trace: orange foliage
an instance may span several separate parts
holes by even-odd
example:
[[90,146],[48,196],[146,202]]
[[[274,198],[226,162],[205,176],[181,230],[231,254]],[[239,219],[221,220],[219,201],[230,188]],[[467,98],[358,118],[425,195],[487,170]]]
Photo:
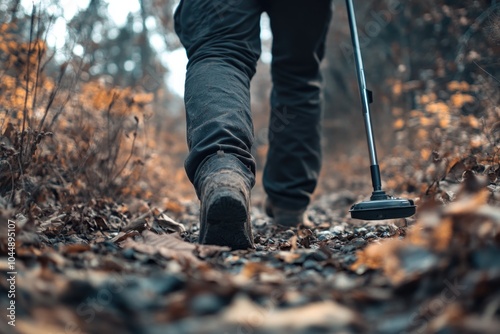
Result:
[[357,252],[357,260],[350,268],[355,271],[363,267],[371,269],[381,269],[393,284],[397,285],[405,281],[411,280],[419,272],[407,273],[401,264],[400,255],[404,249],[420,249],[437,254],[453,250],[452,243],[463,241],[457,240],[460,236],[458,231],[470,229],[474,233],[478,233],[477,227],[471,225],[468,216],[478,214],[482,207],[486,207],[490,193],[486,188],[474,194],[464,194],[458,202],[453,203],[445,208],[432,207],[419,215],[419,220],[408,231],[405,239],[388,239],[381,242],[370,244],[364,249]]
[[425,110],[430,113],[434,113],[439,114],[448,112],[449,110],[448,105],[443,102],[433,102],[426,105]]
[[450,97],[450,99],[451,105],[457,108],[461,108],[465,103],[471,103],[475,100],[474,99],[471,95],[467,94],[458,93],[454,94]]
[[420,152],[421,159],[425,161],[429,159],[431,155],[431,150],[427,148],[423,148]]
[[[19,35],[14,34],[15,27],[8,24],[0,24],[0,117],[0,133],[14,146],[9,158],[16,159],[15,153],[22,149],[24,153],[21,167],[10,172],[12,179],[17,180],[23,171],[44,178],[54,178],[58,182],[57,192],[62,201],[80,196],[91,195],[129,198],[133,197],[160,202],[170,192],[177,188],[176,183],[185,185],[189,184],[181,165],[175,167],[167,154],[153,154],[152,150],[168,150],[169,154],[183,154],[185,147],[183,140],[178,146],[178,141],[164,132],[160,140],[150,131],[148,122],[153,112],[154,94],[132,87],[110,87],[99,81],[82,82],[78,80],[78,65],[70,60],[60,66],[59,78],[50,77],[43,72],[44,64],[51,59],[46,55],[48,46],[42,41],[24,42],[19,40]],[[0,192],[12,190],[12,181],[0,182]],[[51,131],[52,139],[42,140],[44,131]],[[179,210],[170,201],[168,209]],[[13,160],[9,163],[16,167],[20,164]],[[47,202],[48,198],[40,198],[41,202]],[[26,134],[20,135],[23,128]],[[19,139],[24,137],[24,143]]]
[[452,81],[448,83],[447,87],[449,91],[468,91],[470,88],[469,84],[467,82],[463,81],[460,82],[456,81]]
[[395,119],[393,126],[393,127],[395,130],[399,130],[403,128],[405,124],[404,120],[400,118],[396,120]]

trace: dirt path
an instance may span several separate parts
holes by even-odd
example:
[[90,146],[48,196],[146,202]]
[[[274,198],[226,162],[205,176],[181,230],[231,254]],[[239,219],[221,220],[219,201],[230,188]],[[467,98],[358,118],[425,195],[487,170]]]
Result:
[[[474,192],[460,191],[456,202],[448,206],[422,205],[418,220],[414,218],[373,223],[352,220],[346,216],[346,208],[359,198],[347,190],[321,196],[312,204],[309,214],[315,226],[284,230],[273,225],[260,208],[262,197],[255,197],[252,215],[257,250],[231,252],[221,247],[196,245],[197,231],[197,202],[184,203],[177,213],[162,214],[155,209],[132,218],[126,206],[105,200],[92,202],[93,206],[75,206],[46,219],[46,223],[33,228],[22,226],[24,217],[16,216],[18,228],[16,268],[16,328],[2,323],[0,332],[41,333],[329,333],[337,332],[420,333],[441,331],[495,333],[500,326],[500,263],[497,258],[500,251],[500,208],[486,204],[499,195],[497,185]],[[7,307],[7,281],[1,280],[2,309]],[[2,270],[7,271],[6,261],[2,261]]]

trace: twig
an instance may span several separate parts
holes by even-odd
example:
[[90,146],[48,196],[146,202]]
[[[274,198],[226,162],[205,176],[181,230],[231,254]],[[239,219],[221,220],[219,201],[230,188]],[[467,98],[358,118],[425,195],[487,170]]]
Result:
[[[106,184],[109,185],[110,183],[111,172],[114,164],[115,164],[115,157],[111,158],[113,156],[112,147],[111,142],[112,144],[111,131],[111,110],[118,96],[117,92],[113,92],[112,98],[110,103],[107,109],[107,137],[108,157],[108,161],[112,162],[108,166],[106,172]],[[114,135],[113,142],[116,137]]]
[[25,85],[25,95],[23,111],[23,118],[21,135],[20,152],[19,158],[20,170],[20,175],[24,174],[23,173],[23,161],[24,141],[25,133],[27,118],[28,118],[27,111],[27,107],[29,91],[30,67],[31,46],[33,38],[33,33],[34,17],[36,6],[33,6],[31,17],[30,26],[30,34],[28,47],[27,62],[26,87]]
[[[41,70],[41,62],[43,53],[42,52],[42,48],[38,42],[42,39],[40,38],[41,30],[41,21],[42,20],[38,19],[38,24],[36,36],[37,46],[37,65],[35,78],[35,82],[33,87],[34,93],[33,91],[32,107],[31,107],[33,111],[35,110],[38,88]],[[41,9],[38,14],[39,19],[41,16]]]
[[473,63],[478,67],[491,78],[495,81],[500,84],[500,80],[495,77],[490,73],[487,71],[482,67],[474,60],[473,59]]
[[38,131],[41,131],[42,127],[45,122],[46,118],[51,107],[59,90],[61,87],[61,83],[67,67],[65,66],[61,66],[61,72],[59,76],[57,84],[55,86],[51,92],[49,98],[49,100],[45,109],[44,114],[38,128]]
[[1,160],[0,162],[3,163],[7,164],[9,168],[11,175],[11,194],[9,200],[10,203],[14,202],[13,201],[15,185],[14,176],[14,172],[12,166],[8,160],[6,158],[5,160]]
[[134,131],[132,145],[130,153],[121,169],[117,172],[115,176],[111,179],[110,183],[112,183],[123,171],[127,165],[133,155],[137,136],[138,126],[139,123],[137,118],[135,118],[136,120],[136,128]]

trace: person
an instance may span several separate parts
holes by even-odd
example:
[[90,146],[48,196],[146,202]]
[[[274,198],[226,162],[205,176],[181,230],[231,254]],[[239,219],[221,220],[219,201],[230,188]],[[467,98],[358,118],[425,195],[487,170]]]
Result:
[[317,182],[321,164],[320,134],[321,104],[321,84],[320,63],[325,53],[325,41],[331,16],[331,0],[181,0],[174,14],[175,31],[186,50],[188,61],[186,72],[184,103],[186,111],[188,154],[185,164],[186,172],[201,202],[199,243],[228,246],[234,249],[254,248],[250,217],[250,192],[255,182],[255,161],[251,153],[253,138],[253,127],[250,106],[250,81],[254,74],[261,50],[260,31],[260,18],[263,11],[268,14],[273,37],[271,71],[272,81],[269,149],[263,175],[263,183],[267,196],[264,210],[278,225],[293,226],[307,223],[306,211]]

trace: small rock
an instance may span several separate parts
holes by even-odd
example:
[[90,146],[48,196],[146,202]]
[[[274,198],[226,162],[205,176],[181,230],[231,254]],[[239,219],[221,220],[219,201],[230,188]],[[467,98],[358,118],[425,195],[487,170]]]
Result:
[[134,249],[130,248],[127,248],[123,250],[122,254],[125,258],[130,259],[134,259],[135,252]]
[[357,258],[355,254],[349,254],[344,257],[344,264],[349,265],[354,264],[352,263],[356,262]]
[[317,234],[317,237],[318,241],[323,241],[333,239],[335,236],[335,234],[330,231],[326,230],[328,231],[322,231]]
[[305,304],[309,302],[309,298],[305,295],[296,291],[289,291],[285,296],[284,302],[285,306],[290,307],[297,307]]
[[267,221],[264,219],[256,219],[253,221],[253,225],[257,228],[261,228],[266,226],[267,225]]
[[321,274],[326,277],[334,275],[337,272],[335,268],[330,266],[329,266],[322,268]]
[[359,228],[355,230],[357,234],[364,235],[366,234],[368,230],[364,227],[360,227],[362,228]]
[[258,240],[258,243],[262,244],[260,245],[265,245],[268,241],[268,239],[263,236],[260,236]]
[[287,239],[289,239],[293,237],[294,235],[295,237],[295,234],[293,230],[289,229],[290,230],[286,230],[284,233],[283,237]]
[[407,220],[404,218],[400,218],[402,219],[398,219],[393,222],[395,226],[399,228],[402,227],[407,227],[408,225]]
[[319,263],[311,259],[307,259],[303,264],[303,268],[307,270],[310,269],[315,270],[320,272],[322,270],[322,266],[318,264]]
[[148,286],[148,289],[152,291],[156,294],[161,295],[171,292],[176,291],[184,287],[185,282],[183,278],[177,275],[156,275],[147,280],[144,284]]
[[389,227],[385,225],[381,225],[377,226],[377,231],[381,232],[385,232],[389,231]]
[[301,264],[305,262],[303,261],[306,261],[308,254],[306,252],[302,252],[301,251],[300,256],[299,256],[292,261],[292,263],[297,264]]
[[114,251],[121,249],[114,243],[109,241],[105,241],[102,243],[106,248],[107,250],[111,252]]
[[328,256],[323,252],[319,250],[318,251],[312,252],[307,255],[306,259],[308,260],[319,261],[317,262],[326,261],[328,258]]
[[265,258],[268,254],[264,246],[262,250],[257,250],[251,254],[251,257],[254,258]]
[[295,276],[303,272],[303,268],[299,266],[293,265],[287,265],[286,267],[285,265],[285,270],[287,273],[287,275],[291,275],[293,277],[297,277]]
[[357,285],[354,279],[353,279],[343,272],[341,272],[334,276],[333,277],[333,285],[335,289],[340,290],[344,290],[342,291],[353,289]]
[[305,269],[300,275],[301,279],[311,282],[316,282],[320,280],[321,278],[322,277],[318,274],[318,270],[312,269]]
[[342,238],[344,239],[348,239],[349,240],[353,238],[354,237],[354,233],[351,231],[346,231],[346,232],[342,234]]
[[355,272],[359,275],[363,275],[368,269],[368,268],[365,264],[361,265],[357,268]]
[[335,235],[340,235],[344,231],[344,227],[340,225],[338,225],[334,227],[332,231]]
[[494,246],[490,246],[487,248],[475,251],[472,255],[472,263],[476,269],[477,268],[484,270],[495,268],[500,268],[500,261],[498,261],[498,254],[500,254],[500,248]]
[[400,257],[401,267],[408,273],[419,273],[428,271],[435,267],[438,262],[438,258],[436,255],[425,249],[413,246],[411,247],[407,247],[401,250],[399,255]]
[[351,240],[351,244],[353,247],[358,248],[365,246],[367,242],[366,241],[365,239],[361,238],[355,238]]
[[190,307],[195,315],[204,315],[216,313],[218,311],[224,306],[224,304],[221,299],[217,296],[213,294],[209,293],[203,293],[193,298],[190,303]]
[[379,237],[373,232],[368,232],[365,236],[366,239],[377,238]]
[[247,263],[248,261],[248,259],[242,257],[240,258],[234,262],[233,261],[233,265],[243,265]]
[[352,252],[357,248],[354,246],[349,244],[344,246],[341,249],[342,253],[348,253]]

